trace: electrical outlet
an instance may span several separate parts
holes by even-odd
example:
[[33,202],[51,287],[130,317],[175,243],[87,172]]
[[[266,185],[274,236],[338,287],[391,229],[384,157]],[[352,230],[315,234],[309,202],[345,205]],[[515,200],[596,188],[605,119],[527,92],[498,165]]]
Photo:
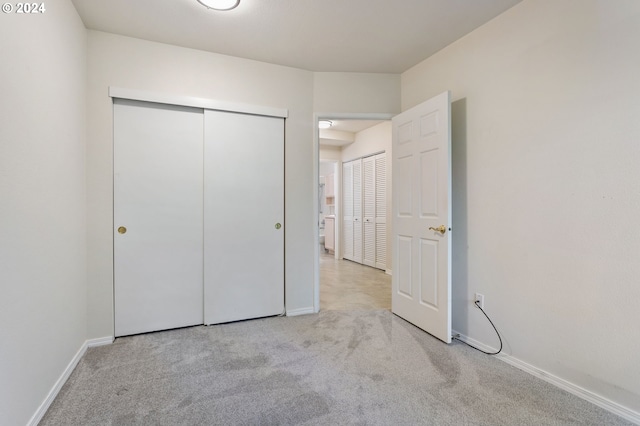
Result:
[[474,304],[477,301],[480,308],[484,308],[484,295],[479,293],[475,293]]

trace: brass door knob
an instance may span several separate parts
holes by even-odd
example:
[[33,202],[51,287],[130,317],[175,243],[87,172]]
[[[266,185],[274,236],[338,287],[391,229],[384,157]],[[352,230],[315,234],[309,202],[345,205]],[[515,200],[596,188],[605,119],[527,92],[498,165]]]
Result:
[[275,229],[279,229],[278,230],[280,229],[282,225],[280,223],[276,223],[275,225]]
[[440,226],[436,228],[437,227],[429,227],[429,230],[433,230],[434,231],[442,233],[440,234],[445,234],[446,230],[445,226],[444,225],[440,225]]
[[123,226],[121,226],[116,230],[121,234],[125,234],[127,232],[127,228]]

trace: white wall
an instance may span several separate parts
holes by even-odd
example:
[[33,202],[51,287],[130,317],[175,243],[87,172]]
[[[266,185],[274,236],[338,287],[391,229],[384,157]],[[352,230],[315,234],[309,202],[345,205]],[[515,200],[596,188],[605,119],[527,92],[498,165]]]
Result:
[[400,76],[395,74],[348,73],[329,72],[314,73],[314,91],[313,108],[316,113],[389,113],[398,114],[400,105]]
[[43,15],[2,14],[0,18],[0,152],[0,313],[0,421],[3,425],[22,425],[28,422],[86,339],[86,206],[85,161],[86,32],[70,0],[61,0],[47,6]]
[[319,157],[320,161],[341,161],[341,154],[342,152],[340,147],[330,146],[320,146],[319,151]]
[[346,162],[354,159],[359,158],[383,151],[390,153],[392,148],[392,130],[391,121],[386,121],[359,132],[355,134],[355,141],[352,143],[343,147],[341,155],[341,161]]
[[99,32],[89,31],[88,71],[89,75],[88,93],[89,120],[88,137],[89,239],[88,243],[89,267],[88,300],[90,337],[100,337],[113,334],[112,261],[112,100],[107,96],[108,87],[112,86],[188,96],[194,96],[232,102],[283,108],[290,110],[286,125],[285,161],[286,267],[285,271],[287,310],[311,309],[313,305],[314,235],[313,186],[312,116],[313,76],[311,72]]
[[319,168],[319,172],[320,176],[327,176],[331,174],[335,174],[335,162],[329,161],[321,161]]
[[354,142],[342,148],[342,156],[341,161],[345,162],[384,151],[386,154],[386,173],[387,181],[386,204],[386,230],[387,234],[386,261],[386,270],[392,270],[392,238],[389,237],[392,235],[392,158],[391,154],[392,150],[392,126],[391,121],[386,121],[357,133],[356,133]]
[[471,303],[474,291],[485,294],[485,308],[505,337],[506,353],[638,412],[640,408],[640,308],[640,229],[638,219],[640,203],[640,48],[640,2],[633,0],[526,0],[479,29],[402,74],[402,109],[407,109],[447,89],[452,89],[454,130],[454,329],[486,344],[498,346],[492,328]]

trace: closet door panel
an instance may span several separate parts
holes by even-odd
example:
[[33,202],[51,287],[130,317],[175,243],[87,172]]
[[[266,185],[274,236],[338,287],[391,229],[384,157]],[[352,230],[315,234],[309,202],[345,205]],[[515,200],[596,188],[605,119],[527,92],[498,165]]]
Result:
[[360,263],[363,263],[363,228],[362,224],[363,220],[362,197],[362,160],[356,160],[352,162],[353,166],[353,261]]
[[363,222],[354,220],[353,225],[353,259],[355,262],[362,263],[363,261]]
[[376,244],[375,267],[382,269],[386,269],[386,249],[387,245],[386,238],[386,215],[387,193],[386,153],[382,153],[374,156],[375,166],[375,212],[376,240]]
[[204,286],[205,324],[212,324],[282,314],[284,310],[284,119],[219,111],[205,110],[204,180]]
[[375,266],[376,256],[376,228],[375,224],[376,212],[376,196],[375,161],[375,157],[367,157],[362,160],[363,180],[362,185],[364,222],[363,223],[363,259],[362,263],[369,266]]
[[354,255],[353,246],[353,167],[353,163],[349,162],[343,164],[343,244],[343,258],[349,260],[353,260]]
[[115,336],[120,336],[194,325],[203,323],[202,274],[202,185],[203,111],[200,109],[114,99],[114,290]]
[[363,261],[362,263],[368,266],[375,266],[376,254],[376,227],[375,223],[366,221],[363,224]]

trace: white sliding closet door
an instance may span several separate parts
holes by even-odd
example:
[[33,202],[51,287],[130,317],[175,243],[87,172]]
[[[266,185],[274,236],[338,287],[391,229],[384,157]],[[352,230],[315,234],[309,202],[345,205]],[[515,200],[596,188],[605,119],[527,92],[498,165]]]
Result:
[[205,324],[213,324],[280,314],[284,312],[284,119],[246,114],[205,110],[204,183],[204,275]]
[[203,111],[199,109],[134,101],[114,99],[114,273],[115,335],[120,336],[193,325],[203,323],[202,253],[203,235],[202,169],[203,131]]

